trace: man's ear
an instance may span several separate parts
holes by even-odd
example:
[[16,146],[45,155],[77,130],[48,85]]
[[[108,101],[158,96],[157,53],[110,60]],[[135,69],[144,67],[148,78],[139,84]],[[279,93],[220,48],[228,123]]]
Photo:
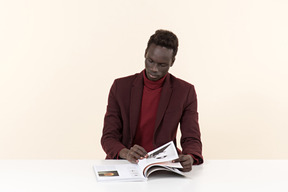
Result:
[[175,56],[173,59],[170,67],[172,67],[176,59]]

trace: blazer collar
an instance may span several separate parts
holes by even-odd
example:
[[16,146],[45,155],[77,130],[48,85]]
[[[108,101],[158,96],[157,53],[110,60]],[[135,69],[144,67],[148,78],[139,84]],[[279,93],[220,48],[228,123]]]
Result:
[[130,132],[132,141],[136,133],[136,131],[138,124],[141,107],[143,90],[144,85],[143,80],[142,72],[136,76],[136,77],[132,85],[131,93],[130,110]]
[[155,133],[161,122],[163,118],[165,112],[168,106],[172,93],[172,87],[170,79],[171,75],[168,73],[163,85],[160,98],[159,104],[156,117],[155,128]]

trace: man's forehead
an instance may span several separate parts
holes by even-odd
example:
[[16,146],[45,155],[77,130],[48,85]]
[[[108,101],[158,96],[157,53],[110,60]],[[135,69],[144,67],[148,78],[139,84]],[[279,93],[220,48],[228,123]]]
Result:
[[173,49],[171,49],[161,46],[153,44],[151,44],[148,49],[147,52],[148,56],[151,57],[156,57],[160,59],[160,58],[163,59],[171,59],[173,56]]

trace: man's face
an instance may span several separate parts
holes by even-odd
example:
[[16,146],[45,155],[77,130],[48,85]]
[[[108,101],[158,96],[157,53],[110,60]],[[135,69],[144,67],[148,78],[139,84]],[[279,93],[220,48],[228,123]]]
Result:
[[165,76],[169,69],[173,64],[174,63],[173,54],[173,49],[170,49],[153,44],[151,44],[148,48],[145,55],[145,67],[146,75],[149,80],[156,81],[160,79]]

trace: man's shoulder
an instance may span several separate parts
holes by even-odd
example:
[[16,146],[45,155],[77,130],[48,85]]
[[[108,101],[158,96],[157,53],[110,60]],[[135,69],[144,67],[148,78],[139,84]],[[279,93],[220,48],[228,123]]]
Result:
[[136,77],[140,75],[140,73],[136,73],[131,75],[120,77],[115,79],[115,81],[127,81],[132,80],[136,78],[138,78]]
[[132,75],[121,77],[118,78],[114,80],[114,86],[119,87],[117,88],[125,89],[127,91],[126,89],[130,89],[135,86],[139,87],[140,86],[143,84],[143,76],[141,72],[140,73],[136,73]]
[[127,76],[117,78],[116,80],[115,78],[115,82],[122,84],[126,84],[130,82],[130,83],[134,82],[135,79],[139,78],[140,74],[141,73],[135,73],[135,74]]
[[170,74],[170,80],[173,87],[184,87],[188,88],[189,87],[193,87],[194,89],[194,85],[180,78],[173,76],[175,75]]

